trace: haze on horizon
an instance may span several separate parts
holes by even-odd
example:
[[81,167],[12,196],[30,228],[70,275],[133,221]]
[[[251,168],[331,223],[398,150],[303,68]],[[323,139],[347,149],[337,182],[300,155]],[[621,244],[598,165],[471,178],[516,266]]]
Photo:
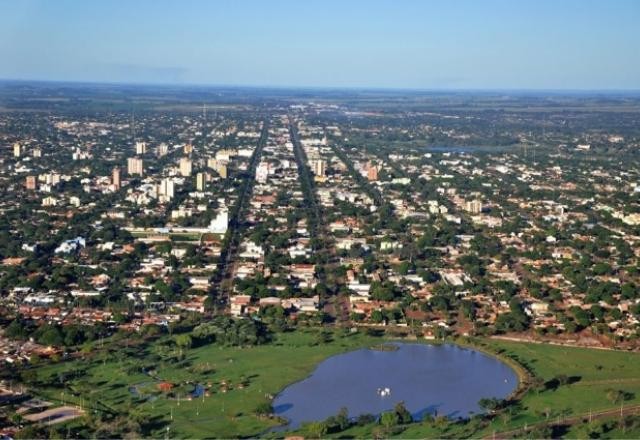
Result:
[[335,87],[433,89],[502,89],[639,90],[640,82],[640,2],[635,0],[567,0],[559,2],[550,0],[367,1],[205,1],[182,2],[143,0],[132,2],[62,0],[53,2],[44,0],[2,1],[0,7],[0,78],[23,80],[304,87]]

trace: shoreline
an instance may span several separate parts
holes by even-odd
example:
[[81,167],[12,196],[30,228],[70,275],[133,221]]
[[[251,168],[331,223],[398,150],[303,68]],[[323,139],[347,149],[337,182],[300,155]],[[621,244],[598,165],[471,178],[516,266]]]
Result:
[[[529,389],[531,374],[523,366],[513,359],[496,352],[488,347],[471,341],[463,341],[458,339],[450,340],[443,340],[413,339],[393,337],[386,338],[378,344],[370,345],[365,345],[348,351],[344,351],[328,357],[320,361],[314,368],[314,370],[323,362],[330,358],[354,351],[365,349],[375,351],[393,352],[399,349],[393,345],[399,343],[406,344],[429,345],[436,346],[448,344],[464,349],[473,350],[492,358],[508,366],[515,374],[518,381],[514,390],[503,399],[508,400],[516,400],[523,396]],[[274,433],[278,433],[297,432],[299,428],[288,431],[286,428],[290,422],[288,419],[286,423],[275,425],[263,432],[263,434]],[[287,388],[308,378],[310,374],[304,377],[304,378],[294,381],[287,385],[274,396],[271,402]],[[283,419],[285,418],[274,413],[273,417]]]

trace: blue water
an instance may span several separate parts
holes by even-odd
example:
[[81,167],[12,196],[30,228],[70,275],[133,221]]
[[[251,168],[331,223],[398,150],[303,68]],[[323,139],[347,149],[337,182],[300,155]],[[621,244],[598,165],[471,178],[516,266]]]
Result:
[[[394,407],[401,400],[416,419],[428,413],[456,418],[469,416],[482,411],[477,402],[482,398],[505,398],[517,387],[517,375],[510,367],[496,359],[476,351],[449,344],[440,345],[408,344],[395,344],[398,349],[394,351],[383,351],[363,349],[331,357],[320,364],[309,377],[284,389],[273,401],[274,412],[290,421],[287,428],[298,428],[302,422],[321,420],[337,414],[341,407],[347,407],[350,418],[366,413],[377,415]],[[390,396],[379,396],[378,388],[391,388]]]

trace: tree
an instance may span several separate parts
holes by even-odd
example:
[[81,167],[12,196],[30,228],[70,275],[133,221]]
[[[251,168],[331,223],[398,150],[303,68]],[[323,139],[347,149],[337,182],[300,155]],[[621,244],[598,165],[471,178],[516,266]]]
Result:
[[408,424],[413,422],[413,418],[411,414],[407,409],[403,401],[399,402],[395,405],[394,410],[398,417],[399,421],[399,423],[404,424]]
[[478,405],[484,410],[490,412],[495,412],[503,407],[505,403],[504,400],[496,398],[483,398],[478,401]]
[[346,407],[342,407],[339,411],[335,419],[340,431],[342,431],[346,429],[350,426],[350,423],[348,415],[348,410]]
[[389,411],[381,414],[380,419],[380,423],[386,430],[390,430],[392,427],[397,426],[400,420],[399,419],[398,414],[394,411]]
[[267,402],[262,402],[256,407],[255,411],[256,415],[263,416],[269,415],[273,413],[273,409],[271,403]]
[[376,323],[380,323],[383,322],[384,318],[384,317],[383,313],[379,310],[375,310],[371,312],[371,318],[372,322]]
[[310,438],[321,439],[326,435],[327,431],[327,425],[323,422],[311,422],[305,425],[305,429],[309,434]]
[[188,349],[192,347],[193,341],[191,335],[187,334],[181,334],[174,337],[176,345],[182,350],[183,349]]

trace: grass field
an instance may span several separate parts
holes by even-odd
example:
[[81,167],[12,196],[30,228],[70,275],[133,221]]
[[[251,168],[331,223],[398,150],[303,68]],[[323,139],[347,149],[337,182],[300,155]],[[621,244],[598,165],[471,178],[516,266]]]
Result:
[[[318,331],[310,331],[279,334],[276,341],[268,345],[248,348],[220,347],[213,345],[187,350],[183,361],[175,360],[176,350],[173,344],[155,344],[153,349],[122,349],[109,353],[99,353],[84,360],[78,360],[40,367],[36,370],[40,379],[55,386],[39,387],[37,394],[48,399],[59,401],[64,397],[67,403],[81,404],[86,408],[150,416],[154,421],[150,431],[154,437],[165,434],[166,427],[170,427],[171,436],[192,438],[254,436],[277,424],[276,420],[258,417],[254,412],[260,403],[268,402],[268,395],[275,395],[289,383],[305,378],[320,361],[331,355],[375,343],[376,340],[361,334],[338,336],[328,343],[318,344]],[[188,394],[194,387],[194,382],[212,385],[213,393],[209,396],[187,400]],[[156,389],[159,381],[167,381],[178,385],[172,390],[176,397],[168,398]],[[138,386],[144,397],[157,396],[153,399],[142,399],[131,393],[130,387]],[[154,370],[152,378],[142,370]]]
[[[320,361],[334,354],[379,343],[380,339],[364,335],[335,332],[331,341],[321,343],[318,330],[311,329],[276,335],[276,340],[268,345],[249,348],[220,347],[212,345],[186,350],[182,360],[174,344],[166,338],[151,344],[151,348],[112,347],[112,351],[97,351],[86,358],[37,367],[38,380],[48,385],[38,387],[37,394],[47,399],[82,405],[90,410],[109,411],[149,420],[148,431],[155,437],[164,436],[168,426],[172,437],[195,438],[257,436],[277,424],[276,420],[256,415],[256,409],[288,384],[306,377]],[[491,436],[493,432],[507,431],[528,425],[620,406],[640,404],[640,354],[489,340],[474,341],[483,349],[520,363],[533,375],[549,381],[560,375],[565,375],[571,383],[541,390],[531,389],[524,394],[518,405],[503,415],[488,421],[478,418],[465,423],[421,422],[409,425],[394,435],[407,438],[444,438]],[[353,427],[331,437],[372,437],[380,427],[373,424]],[[210,396],[187,399],[197,382],[212,387]],[[608,396],[610,390],[621,390],[627,393],[625,402],[613,402]],[[172,382],[172,397],[159,391],[157,385],[162,381]],[[140,396],[131,392],[130,387],[135,387]]]

